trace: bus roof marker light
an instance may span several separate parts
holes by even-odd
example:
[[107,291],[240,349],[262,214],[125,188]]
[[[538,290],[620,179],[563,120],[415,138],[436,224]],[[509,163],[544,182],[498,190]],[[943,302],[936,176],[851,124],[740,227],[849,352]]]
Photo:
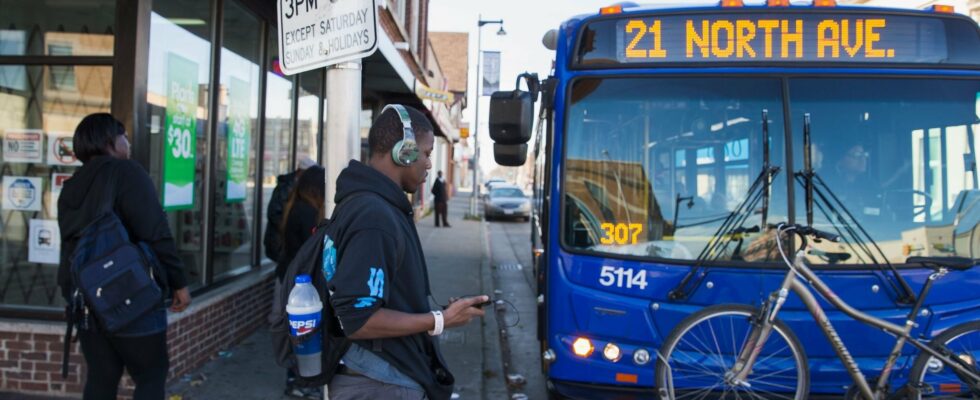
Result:
[[813,5],[815,7],[835,7],[838,5],[837,4],[836,0],[814,0]]
[[618,362],[622,357],[622,351],[618,346],[613,343],[608,343],[603,350],[603,356],[609,361],[614,362]]
[[579,337],[573,342],[572,346],[573,352],[577,355],[581,357],[586,358],[590,356],[594,350],[594,346],[590,340],[586,338]]
[[937,13],[946,13],[951,14],[955,12],[955,10],[954,6],[948,5],[935,4],[930,7],[930,11]]
[[721,0],[720,6],[723,7],[728,8],[743,7],[744,5],[743,1],[741,0]]
[[614,5],[600,8],[600,14],[603,15],[618,14],[622,13],[623,7],[621,4],[616,4],[618,5]]
[[790,1],[788,0],[767,0],[767,6],[770,7],[789,7],[790,5]]

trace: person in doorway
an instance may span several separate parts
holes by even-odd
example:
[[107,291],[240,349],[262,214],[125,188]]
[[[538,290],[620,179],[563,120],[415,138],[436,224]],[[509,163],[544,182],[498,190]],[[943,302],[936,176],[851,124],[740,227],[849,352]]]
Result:
[[[87,115],[78,125],[73,136],[73,152],[83,165],[64,185],[58,204],[58,221],[62,238],[61,259],[58,271],[58,282],[67,303],[74,289],[70,273],[70,260],[83,230],[109,207],[117,214],[134,243],[143,242],[149,245],[166,274],[167,286],[174,290],[171,311],[182,312],[191,302],[184,269],[153,181],[142,167],[129,159],[129,142],[123,125],[108,113]],[[83,395],[83,399],[115,399],[124,369],[135,382],[134,400],[163,399],[169,366],[167,342],[167,315],[162,298],[158,309],[133,322],[120,332],[110,335],[101,331],[97,324],[88,324],[79,331],[79,342],[87,367],[87,374]]]
[[451,227],[448,222],[448,199],[445,181],[444,181],[442,171],[437,171],[437,178],[432,186],[431,192],[434,197],[435,219],[435,226],[440,228],[440,216],[443,227]]
[[405,193],[415,193],[424,182],[431,166],[430,155],[434,145],[433,126],[420,111],[408,107],[395,105],[386,107],[371,126],[368,138],[370,153],[367,165],[353,159],[336,180],[336,208],[326,234],[337,246],[337,263],[334,271],[326,271],[329,289],[333,292],[330,301],[343,332],[354,343],[343,357],[343,363],[329,385],[331,400],[374,399],[420,399],[445,400],[451,397],[455,380],[441,354],[438,337],[444,329],[462,326],[485,313],[479,306],[490,300],[486,295],[456,299],[443,309],[432,305],[426,263],[414,221],[413,208]]
[[[281,284],[287,268],[303,245],[312,235],[318,223],[324,218],[325,200],[325,172],[322,167],[311,165],[301,172],[293,188],[288,197],[283,214],[284,218],[279,228],[283,244],[280,260],[275,271],[278,279]],[[301,387],[295,384],[296,378],[291,369],[287,369],[287,374],[285,394],[289,396],[312,399],[322,399],[322,391],[318,388]]]
[[283,242],[281,236],[279,235],[285,213],[284,211],[291,192],[302,171],[317,165],[316,162],[308,157],[303,157],[297,162],[297,166],[295,170],[289,173],[277,176],[277,182],[267,208],[267,223],[264,235],[263,242],[265,248],[266,256],[270,259],[278,262],[282,251]]

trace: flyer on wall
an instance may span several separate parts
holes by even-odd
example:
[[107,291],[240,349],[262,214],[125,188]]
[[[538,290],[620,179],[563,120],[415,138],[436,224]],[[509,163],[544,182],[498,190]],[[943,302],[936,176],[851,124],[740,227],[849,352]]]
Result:
[[30,223],[28,255],[28,261],[32,263],[51,264],[59,264],[60,260],[60,232],[57,220],[51,220],[31,219]]
[[42,178],[21,176],[4,176],[2,181],[3,185],[3,190],[2,209],[6,210],[23,211],[41,211],[41,204]]

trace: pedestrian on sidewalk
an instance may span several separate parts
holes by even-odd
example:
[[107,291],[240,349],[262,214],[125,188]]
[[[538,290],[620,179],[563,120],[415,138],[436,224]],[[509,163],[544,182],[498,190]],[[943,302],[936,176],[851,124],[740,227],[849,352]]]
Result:
[[447,216],[448,212],[448,197],[442,171],[437,171],[437,178],[433,184],[431,191],[434,196],[435,218],[435,226],[440,228],[440,218],[441,216],[442,225],[448,228],[451,227],[448,222]]
[[[58,273],[58,282],[65,300],[69,301],[74,290],[70,270],[71,258],[83,230],[108,208],[116,213],[134,243],[142,242],[149,245],[165,273],[166,286],[174,290],[171,311],[180,312],[186,309],[191,301],[181,258],[177,252],[172,234],[153,182],[141,165],[129,160],[130,148],[124,126],[110,114],[100,113],[87,116],[78,124],[73,137],[73,153],[83,164],[65,184],[58,202],[58,221],[62,238],[61,257]],[[84,324],[79,330],[79,342],[87,367],[87,375],[83,393],[83,399],[115,399],[123,371],[127,371],[135,383],[134,400],[163,399],[169,366],[167,339],[167,314],[162,297],[158,308],[131,322],[121,331],[110,335],[101,331],[97,323]]]
[[[275,271],[281,287],[282,281],[287,268],[303,245],[312,235],[317,225],[324,217],[325,195],[325,170],[321,167],[313,165],[302,171],[293,189],[289,195],[284,210],[284,217],[279,228],[283,244],[280,260]],[[312,399],[322,399],[322,392],[320,388],[301,387],[294,384],[296,377],[291,369],[286,368],[287,373],[285,394],[289,396]]]
[[345,335],[354,342],[343,358],[343,364],[328,387],[331,400],[376,399],[450,399],[455,381],[441,354],[438,336],[447,328],[460,327],[485,313],[477,306],[489,300],[487,296],[475,296],[454,301],[446,307],[432,307],[427,267],[414,221],[413,208],[405,193],[415,193],[424,182],[431,166],[430,155],[434,145],[433,127],[423,114],[413,108],[395,105],[386,107],[371,126],[369,133],[370,156],[367,166],[353,159],[338,177],[335,201],[339,204],[326,233],[337,245],[338,264],[327,286],[332,290],[331,303]]
[[263,240],[266,256],[273,261],[278,261],[282,251],[283,243],[280,233],[286,206],[291,192],[300,175],[305,170],[318,164],[308,157],[304,157],[297,162],[296,169],[290,173],[279,175],[277,181],[267,208],[267,222]]

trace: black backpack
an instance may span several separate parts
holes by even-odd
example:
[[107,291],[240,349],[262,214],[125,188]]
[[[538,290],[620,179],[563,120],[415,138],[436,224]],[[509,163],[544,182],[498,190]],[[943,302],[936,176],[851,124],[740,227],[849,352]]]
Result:
[[[277,364],[294,372],[297,386],[322,386],[329,383],[340,367],[340,361],[351,345],[351,341],[345,336],[330,303],[330,294],[322,266],[328,261],[324,257],[332,258],[332,262],[336,263],[337,257],[336,251],[324,253],[327,244],[333,244],[333,239],[326,234],[331,220],[324,220],[318,224],[312,236],[304,243],[288,266],[281,281],[276,282],[272,308],[268,318],[274,355]],[[286,306],[289,294],[295,285],[295,277],[304,274],[309,275],[323,305],[321,324],[310,333],[296,338],[291,336]],[[293,345],[310,339],[316,331],[322,332],[321,374],[313,377],[300,377]],[[364,195],[354,194],[344,199],[334,210],[335,217],[344,204]]]

